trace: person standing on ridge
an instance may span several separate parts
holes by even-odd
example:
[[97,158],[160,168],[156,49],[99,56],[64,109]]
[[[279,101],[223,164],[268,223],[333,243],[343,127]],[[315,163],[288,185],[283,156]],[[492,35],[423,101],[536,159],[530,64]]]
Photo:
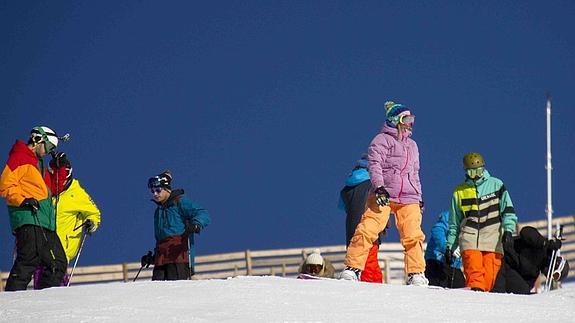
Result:
[[149,179],[148,186],[153,196],[153,200],[157,205],[154,215],[154,222],[156,245],[154,254],[150,251],[141,258],[141,267],[147,267],[154,263],[152,280],[189,280],[194,273],[194,234],[199,234],[211,221],[209,213],[204,209],[183,195],[184,191],[180,189],[172,190],[171,184],[172,176],[168,170],[164,172]]
[[387,118],[381,132],[373,139],[368,149],[368,169],[371,180],[372,188],[367,199],[367,208],[360,223],[357,227],[349,245],[344,263],[346,267],[340,275],[340,279],[359,280],[370,250],[379,233],[385,229],[390,217],[393,211],[401,243],[404,248],[404,268],[407,275],[407,285],[428,285],[428,281],[424,275],[425,267],[425,262],[423,254],[423,243],[425,236],[421,229],[423,201],[419,173],[420,168],[418,146],[411,136],[415,117],[408,108],[403,105],[388,101],[385,105]]
[[[371,188],[371,182],[367,168],[368,168],[367,154],[363,154],[350,174],[346,179],[344,188],[340,192],[340,198],[338,207],[346,212],[346,245],[349,245],[356,229],[366,209],[366,203],[368,194]],[[360,280],[366,282],[383,283],[383,275],[378,260],[378,256],[379,246],[385,231],[384,229],[375,240],[369,251],[364,270],[362,272]]]
[[462,256],[464,273],[466,278],[466,287],[476,291],[491,291],[495,284],[496,278],[502,264],[504,250],[502,245],[510,243],[517,224],[517,217],[509,193],[501,180],[491,176],[485,168],[485,163],[483,158],[478,152],[466,153],[463,159],[463,164],[466,174],[466,180],[456,187],[452,196],[450,212],[446,254],[451,254],[455,247],[459,246]]
[[[97,230],[100,225],[100,211],[92,199],[80,184],[78,180],[74,178],[72,174],[73,170],[71,163],[64,152],[59,152],[53,156],[50,162],[50,167],[53,171],[52,178],[54,199],[57,203],[56,212],[56,231],[66,255],[68,263],[78,255],[82,237],[82,233],[91,235]],[[39,289],[39,280],[45,268],[41,266],[35,271],[34,278],[34,288]],[[67,286],[69,277],[67,272],[61,285]]]
[[54,207],[52,203],[52,184],[49,170],[44,165],[43,157],[47,154],[54,152],[58,144],[58,137],[52,129],[44,126],[33,127],[27,144],[17,139],[10,152],[8,160],[0,178],[0,196],[6,198],[10,219],[11,229],[16,238],[16,258],[6,283],[6,291],[26,290],[36,268],[41,265],[47,268],[42,274],[39,284],[39,288],[59,286],[64,276],[67,266],[66,256],[56,233],[56,223]]

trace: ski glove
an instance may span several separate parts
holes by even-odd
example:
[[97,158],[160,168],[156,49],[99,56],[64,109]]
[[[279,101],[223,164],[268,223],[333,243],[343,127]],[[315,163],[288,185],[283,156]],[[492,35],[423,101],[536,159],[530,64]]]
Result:
[[56,168],[64,167],[69,168],[71,167],[71,164],[67,157],[67,155],[63,152],[59,152],[52,155],[52,158],[49,164],[51,168],[55,169]]
[[453,259],[452,252],[450,247],[447,247],[445,251],[445,263],[450,266],[451,266]]
[[155,258],[151,251],[147,251],[149,252],[145,255],[141,257],[141,267],[143,267],[147,268],[152,264],[155,262]]
[[191,223],[187,222],[186,221],[185,229],[184,233],[181,235],[185,238],[190,237],[188,236],[194,233],[199,234],[201,230],[201,229],[200,225],[194,222]]
[[507,246],[511,246],[513,241],[512,233],[508,231],[505,231],[502,236],[502,242],[504,247]]
[[96,231],[97,227],[94,222],[90,219],[86,219],[86,220],[83,225],[87,233],[91,235],[92,234]]
[[39,202],[34,198],[25,198],[20,205],[20,207],[27,208],[29,208],[32,212],[36,213],[39,209]]
[[554,238],[556,239],[551,239],[546,241],[545,243],[545,247],[549,250],[553,250],[556,251],[560,249],[562,245],[562,243],[560,239],[558,239]]
[[375,190],[376,198],[376,203],[380,206],[385,206],[389,205],[389,194],[382,185]]

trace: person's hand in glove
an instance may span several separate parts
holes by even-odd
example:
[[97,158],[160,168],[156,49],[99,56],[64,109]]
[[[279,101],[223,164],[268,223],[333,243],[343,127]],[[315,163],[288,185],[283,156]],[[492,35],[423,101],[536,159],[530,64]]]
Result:
[[385,206],[389,205],[389,194],[382,185],[375,190],[376,198],[376,203],[380,206]]
[[419,201],[419,205],[421,214],[423,215],[423,214],[425,210],[425,205],[424,201]]
[[195,222],[186,222],[184,234],[183,232],[182,236],[186,238],[190,235],[194,233],[199,234],[201,230],[201,228],[199,224]]
[[453,255],[450,247],[447,247],[445,251],[445,263],[450,266],[451,266],[453,259]]
[[152,264],[153,264],[155,260],[154,258],[154,254],[153,256],[152,251],[147,251],[149,252],[145,255],[141,257],[141,267],[143,267],[147,268]]
[[97,225],[90,219],[86,219],[86,220],[83,225],[87,233],[91,235],[92,234],[97,230]]
[[34,198],[25,198],[20,205],[20,207],[27,208],[29,208],[32,212],[36,213],[39,209],[39,202]]
[[59,152],[54,154],[53,154],[49,164],[52,169],[60,168],[63,167],[70,168],[71,164],[67,157],[67,155],[63,152]]
[[513,241],[512,233],[508,231],[505,231],[502,236],[502,243],[504,247],[507,246],[507,247],[511,245]]
[[560,249],[562,245],[562,243],[560,239],[555,238],[553,239],[548,240],[545,242],[545,246],[548,250],[552,250],[556,251]]

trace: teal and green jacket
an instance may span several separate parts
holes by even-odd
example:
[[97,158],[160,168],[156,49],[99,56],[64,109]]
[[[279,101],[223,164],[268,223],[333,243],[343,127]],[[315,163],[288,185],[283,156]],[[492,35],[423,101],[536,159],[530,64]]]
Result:
[[490,251],[503,254],[501,238],[504,231],[514,232],[516,227],[517,219],[511,198],[502,181],[492,176],[485,170],[483,177],[476,181],[467,178],[465,182],[456,187],[452,196],[449,220],[449,228],[447,240],[447,244],[453,251],[459,244],[461,251],[470,250]]

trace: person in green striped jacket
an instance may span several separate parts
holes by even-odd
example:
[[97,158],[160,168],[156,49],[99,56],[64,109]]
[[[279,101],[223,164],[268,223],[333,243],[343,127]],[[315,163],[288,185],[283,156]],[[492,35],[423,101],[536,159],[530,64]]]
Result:
[[463,165],[466,172],[466,180],[456,187],[452,196],[450,212],[446,254],[450,254],[459,245],[461,251],[466,282],[466,287],[478,291],[491,291],[502,263],[504,245],[512,242],[512,234],[516,229],[517,217],[510,196],[502,181],[490,175],[486,169],[483,157],[478,153],[473,152],[465,155],[463,159]]

